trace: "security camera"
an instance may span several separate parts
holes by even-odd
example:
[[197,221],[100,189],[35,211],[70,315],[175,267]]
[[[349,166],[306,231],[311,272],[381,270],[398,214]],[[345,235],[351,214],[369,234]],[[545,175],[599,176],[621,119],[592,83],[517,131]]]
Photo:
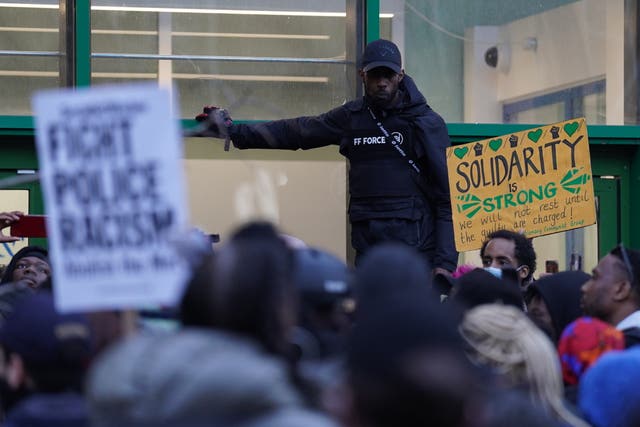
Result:
[[499,54],[497,46],[493,46],[486,50],[484,57],[485,61],[487,65],[493,68],[496,68],[498,63],[498,54]]
[[485,51],[484,58],[485,62],[488,66],[492,68],[496,68],[500,71],[504,73],[508,73],[510,68],[511,49],[508,43],[502,43],[495,46],[490,47]]

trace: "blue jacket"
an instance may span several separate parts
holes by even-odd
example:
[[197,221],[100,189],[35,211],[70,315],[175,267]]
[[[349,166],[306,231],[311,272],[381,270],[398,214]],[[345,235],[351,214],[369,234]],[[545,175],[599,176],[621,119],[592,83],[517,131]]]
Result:
[[35,394],[26,398],[15,406],[8,414],[3,425],[5,427],[89,427],[87,406],[84,399],[80,394],[72,393],[57,393],[55,394]]

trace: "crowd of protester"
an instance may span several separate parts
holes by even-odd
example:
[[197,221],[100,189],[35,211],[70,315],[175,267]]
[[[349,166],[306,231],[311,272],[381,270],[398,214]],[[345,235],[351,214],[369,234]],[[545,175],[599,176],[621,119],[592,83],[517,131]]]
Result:
[[[55,311],[48,252],[32,245],[18,251],[7,265],[0,283],[0,397],[2,426],[55,426],[386,427],[429,425],[444,427],[540,427],[557,426],[632,427],[640,425],[640,345],[640,251],[618,246],[601,260],[591,274],[567,270],[535,279],[536,256],[529,238],[503,229],[489,236],[481,249],[482,266],[461,266],[452,274],[434,274],[415,249],[391,242],[374,246],[353,269],[331,253],[293,241],[269,222],[250,222],[219,243],[188,251],[192,273],[178,308],[162,311],[171,327],[155,328],[153,314],[112,312],[61,314]],[[0,214],[0,241],[11,241],[1,231],[17,214]]]

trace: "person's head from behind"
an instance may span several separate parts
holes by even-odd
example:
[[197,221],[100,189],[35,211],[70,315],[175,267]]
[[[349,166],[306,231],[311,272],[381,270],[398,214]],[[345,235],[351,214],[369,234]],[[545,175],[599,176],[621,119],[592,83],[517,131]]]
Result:
[[429,425],[464,426],[472,414],[470,410],[478,393],[476,373],[464,358],[461,339],[455,328],[455,320],[443,306],[432,300],[426,289],[410,289],[371,303],[364,312],[359,313],[350,341],[347,360],[349,387],[351,391],[353,418],[358,426],[383,427],[407,425]]
[[531,280],[536,269],[536,254],[530,239],[526,238],[523,234],[507,230],[498,230],[488,235],[482,246],[480,252],[483,267],[497,269],[510,268],[515,269],[518,273],[521,287],[525,287]]
[[213,255],[208,256],[189,286],[183,298],[181,309],[181,317],[185,325],[211,327],[227,330],[250,337],[258,341],[266,351],[277,354],[285,354],[288,350],[288,335],[295,322],[296,313],[295,294],[292,279],[293,258],[291,252],[272,225],[265,223],[252,222],[238,229],[226,244],[220,246]]
[[0,282],[1,283],[9,283],[11,282],[24,284],[32,288],[38,288],[51,277],[51,270],[47,250],[38,246],[27,246],[18,251],[12,258],[10,262],[7,266]]
[[640,251],[629,249],[619,245],[599,261],[598,265],[593,269],[591,278],[582,287],[582,303],[585,314],[598,318],[612,324],[616,325],[627,316],[640,308],[640,284],[638,274],[640,274]]
[[[294,266],[293,279],[298,295],[299,308],[298,327],[308,331],[315,339],[318,351],[315,357],[331,356],[335,353],[344,350],[344,342],[351,323],[350,317],[353,306],[353,298],[351,290],[351,272],[346,263],[332,254],[317,248],[299,248],[294,251]],[[314,356],[305,352],[303,347],[301,357]]]
[[481,268],[476,268],[456,279],[452,279],[452,289],[446,302],[453,302],[464,311],[469,310],[480,305],[493,303],[510,305],[519,309],[524,309],[524,300],[518,284],[517,272],[512,269],[503,269],[500,278]]
[[411,291],[417,289],[431,292],[431,297],[436,299],[437,295],[432,292],[432,277],[430,271],[430,267],[425,259],[419,255],[414,248],[396,242],[386,242],[373,247],[365,254],[361,263],[357,266],[354,276],[354,292],[356,299],[356,318],[361,310],[365,310],[368,305],[387,298],[400,292]]
[[92,354],[90,326],[87,318],[80,314],[60,314],[55,309],[52,295],[47,291],[25,297],[16,305],[15,310],[6,320],[0,329],[0,343],[4,351],[6,379],[10,388],[17,390],[26,388],[29,392],[48,393],[56,393],[73,391],[80,392],[82,387],[85,372]]
[[477,268],[452,281],[454,284],[447,302],[452,302],[456,304],[464,311],[469,310],[477,306],[485,304],[498,303],[509,305],[524,310],[524,300],[518,284],[515,270],[509,269],[504,269],[500,279],[489,272],[479,268]]
[[366,96],[375,107],[382,108],[392,105],[396,100],[400,83],[404,77],[404,71],[402,67],[401,55],[397,46],[392,42],[387,40],[379,39],[368,44],[365,49],[361,61],[360,75],[364,84]]
[[580,420],[569,412],[563,405],[563,389],[560,366],[555,347],[545,334],[534,325],[521,310],[514,307],[497,304],[480,305],[467,312],[460,326],[460,331],[468,346],[468,356],[476,364],[488,367],[494,371],[498,377],[498,383],[509,389],[521,389],[528,390],[531,401],[543,410],[548,411],[569,425],[580,426],[584,425]]

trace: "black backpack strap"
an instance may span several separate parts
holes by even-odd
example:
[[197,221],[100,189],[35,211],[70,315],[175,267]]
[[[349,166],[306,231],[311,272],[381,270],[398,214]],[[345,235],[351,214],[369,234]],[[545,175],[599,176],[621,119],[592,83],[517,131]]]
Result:
[[417,157],[413,149],[408,152],[402,149],[397,141],[396,141],[394,136],[389,133],[370,107],[367,107],[369,113],[372,118],[383,135],[390,140],[393,147],[401,157],[403,157],[407,162],[407,164],[411,171],[411,177],[416,185],[421,191],[425,198],[428,200],[430,199],[428,186],[417,160]]

